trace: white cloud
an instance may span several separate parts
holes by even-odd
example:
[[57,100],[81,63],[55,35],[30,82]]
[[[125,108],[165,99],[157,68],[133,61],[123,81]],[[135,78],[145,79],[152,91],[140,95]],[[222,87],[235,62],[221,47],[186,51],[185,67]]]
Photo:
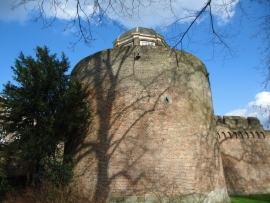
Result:
[[269,120],[270,108],[270,92],[259,92],[255,97],[254,101],[249,102],[244,109],[240,109],[234,110],[225,114],[227,116],[234,116],[253,117],[258,117],[260,120],[262,124],[264,124]]
[[[180,23],[187,23],[194,19],[194,14],[198,13],[204,6],[208,0],[181,0],[177,1],[161,0],[151,1],[151,5],[148,1],[141,0],[129,1],[125,1],[124,4],[120,4],[121,1],[113,1],[106,0],[102,1],[99,1],[103,10],[105,10],[109,17],[122,23],[125,27],[131,28],[139,25],[146,27],[155,27],[160,25],[163,23],[173,22],[177,18],[181,18]],[[47,18],[56,16],[58,19],[65,20],[69,20],[75,18],[77,15],[76,10],[77,0],[59,0],[57,5],[52,6],[50,1],[44,1],[43,8]],[[13,1],[5,0],[0,0],[0,20],[15,20],[22,21],[28,19],[29,17],[30,8],[34,8],[35,5],[38,10],[38,1],[30,1],[26,4],[28,11],[21,6],[14,11],[10,10],[10,5]],[[235,12],[235,8],[239,0],[212,0],[212,12],[219,21],[225,23],[229,21],[231,17],[233,17]],[[94,12],[94,0],[89,0],[87,1],[81,1],[81,7],[84,12],[80,11],[79,14],[85,19],[85,14],[89,16],[93,15],[94,16],[101,11],[97,10]],[[22,0],[16,0],[17,3]]]
[[[0,3],[0,20],[9,21],[18,21],[22,22],[30,19],[31,15],[35,14],[41,6],[40,1],[30,1],[13,9],[14,5],[18,5],[22,0],[16,0],[12,1],[8,0],[1,0]],[[43,11],[46,16],[46,18],[53,18],[55,17],[61,20],[70,20],[74,18],[76,18],[77,14],[76,9],[77,4],[77,0],[58,0],[60,1],[55,1],[55,3],[50,3],[54,1],[44,1],[42,5],[42,7]],[[93,13],[93,0],[92,0],[85,4],[80,6],[85,13],[89,14]],[[81,11],[78,13],[82,16],[84,16],[83,12]]]
[[0,3],[0,20],[5,21],[16,21],[23,22],[27,20],[28,18],[28,11],[23,7],[16,8],[15,10],[12,10],[12,5],[10,4],[14,2],[7,0],[1,0]]
[[240,0],[217,0],[212,3],[212,11],[214,15],[218,18],[220,24],[221,23],[225,23],[229,22],[232,17],[234,16],[235,12],[236,5],[238,4]]
[[80,16],[84,18],[85,16],[83,12],[87,13],[85,14],[89,14],[93,13],[93,1],[88,2],[90,3],[86,3],[83,5],[81,5],[81,10],[80,8],[78,14],[77,13],[76,6],[77,8],[77,1],[75,0],[71,0],[66,2],[64,1],[58,1],[60,2],[57,6],[53,7],[51,7],[50,3],[45,3],[44,8],[45,8],[44,11],[46,13],[47,17],[56,17],[61,20],[70,20],[76,18],[79,13]]

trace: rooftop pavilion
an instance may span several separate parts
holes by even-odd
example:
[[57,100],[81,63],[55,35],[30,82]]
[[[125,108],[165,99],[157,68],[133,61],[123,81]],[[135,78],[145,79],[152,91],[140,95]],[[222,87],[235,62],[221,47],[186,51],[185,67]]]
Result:
[[131,46],[137,45],[144,46],[159,46],[168,47],[168,45],[165,41],[163,37],[164,36],[159,35],[155,30],[147,28],[140,27],[136,27],[119,35],[119,37],[113,42],[114,46],[114,47]]

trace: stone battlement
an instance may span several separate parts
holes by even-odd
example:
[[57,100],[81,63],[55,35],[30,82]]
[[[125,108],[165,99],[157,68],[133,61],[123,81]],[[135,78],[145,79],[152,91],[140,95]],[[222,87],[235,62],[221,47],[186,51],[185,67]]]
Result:
[[270,131],[264,130],[258,118],[254,117],[226,116],[222,117],[220,116],[216,116],[217,137],[219,142],[226,184],[229,194],[245,194],[268,193],[270,192],[270,175],[269,171],[270,161],[269,153],[270,145]]
[[247,117],[247,118],[239,116],[216,116],[216,120],[217,126],[220,130],[220,128],[226,129],[224,128],[229,128],[230,130],[239,131],[243,131],[247,130],[254,131],[264,131],[263,127],[257,117]]
[[235,138],[266,138],[266,133],[258,118],[254,117],[247,117],[247,118],[239,116],[223,116],[225,117],[220,116],[216,116],[217,132],[218,138],[220,139]]

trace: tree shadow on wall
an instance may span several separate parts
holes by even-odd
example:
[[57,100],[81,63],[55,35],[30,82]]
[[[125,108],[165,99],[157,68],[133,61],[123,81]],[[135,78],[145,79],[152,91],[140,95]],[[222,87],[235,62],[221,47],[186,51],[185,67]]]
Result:
[[258,137],[249,137],[245,136],[241,137],[240,136],[237,138],[228,138],[220,141],[222,152],[222,157],[224,168],[224,172],[227,186],[229,194],[238,195],[242,195],[264,193],[268,193],[270,186],[270,171],[269,173],[270,162],[269,151],[270,147],[269,143],[266,138]]
[[[179,178],[168,174],[174,164],[169,157],[163,157],[177,152],[169,152],[164,149],[170,148],[166,142],[174,142],[174,127],[178,125],[185,125],[190,122],[196,122],[196,114],[191,118],[184,116],[196,112],[201,106],[192,106],[192,102],[190,95],[197,94],[200,90],[194,93],[192,90],[196,84],[190,84],[189,88],[185,88],[194,72],[187,73],[182,71],[181,63],[182,58],[176,55],[171,57],[176,57],[176,64],[169,70],[157,69],[159,61],[148,61],[149,67],[144,65],[146,60],[150,58],[147,48],[133,47],[124,47],[97,53],[84,59],[74,68],[73,75],[89,87],[90,92],[89,101],[94,116],[89,131],[80,139],[73,141],[66,146],[66,153],[74,153],[76,161],[74,171],[78,183],[83,185],[84,191],[97,202],[105,202],[109,196],[144,196],[146,191],[159,191],[160,179],[167,184],[162,189],[180,182]],[[200,141],[195,140],[194,147],[201,149],[199,145],[209,139],[208,144],[212,146],[213,142],[211,131],[213,126],[206,123],[206,127],[195,132],[206,130],[202,135],[207,137]],[[205,104],[204,111],[200,112],[199,119],[209,119],[212,114],[211,106]],[[179,108],[174,100],[182,100],[185,109],[180,112],[175,112]],[[189,131],[175,137],[178,141],[195,133]],[[178,113],[182,114],[184,118],[180,121],[172,117]],[[192,170],[196,174],[196,165],[202,167],[202,163],[195,162]],[[191,98],[200,101],[200,93]],[[189,159],[200,154],[198,149]],[[142,54],[141,60],[134,56],[138,53]],[[208,158],[212,160],[207,165],[213,164],[213,157]],[[178,153],[185,149],[180,147]],[[212,174],[208,170],[206,174]],[[170,177],[161,176],[166,174]],[[172,132],[166,134],[161,132]],[[183,159],[182,164],[187,160]]]
[[196,168],[194,182],[194,194],[200,194],[194,202],[230,202],[228,195],[227,197],[226,185],[223,173],[221,154],[218,138],[216,132],[216,121],[215,121],[212,103],[212,99],[209,79],[207,78],[209,86],[202,83],[198,85],[196,89],[192,88],[189,89],[191,95],[189,98],[190,105],[193,112],[193,124],[199,123],[193,131],[194,137],[194,145],[196,145],[196,149],[193,150],[195,163]]

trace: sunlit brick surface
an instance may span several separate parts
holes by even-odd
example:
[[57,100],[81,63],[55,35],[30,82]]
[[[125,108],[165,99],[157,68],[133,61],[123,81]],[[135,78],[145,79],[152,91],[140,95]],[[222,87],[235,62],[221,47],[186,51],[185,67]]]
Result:
[[[144,196],[148,194],[167,194],[176,195],[196,193],[202,193],[206,194],[212,191],[224,189],[225,184],[218,142],[207,70],[202,62],[195,57],[187,53],[163,47],[143,46],[133,46],[106,50],[87,57],[78,63],[71,74],[88,86],[91,91],[89,101],[94,117],[87,136],[76,148],[76,157],[77,163],[74,170],[77,183],[81,185],[87,194],[97,197],[106,197]],[[218,199],[227,199],[226,188],[224,197]]]
[[270,193],[270,132],[264,130],[257,118],[249,117],[251,118],[245,118],[237,116],[226,116],[225,118],[217,117],[217,126],[224,169],[225,176],[228,192],[231,194],[243,194]]

